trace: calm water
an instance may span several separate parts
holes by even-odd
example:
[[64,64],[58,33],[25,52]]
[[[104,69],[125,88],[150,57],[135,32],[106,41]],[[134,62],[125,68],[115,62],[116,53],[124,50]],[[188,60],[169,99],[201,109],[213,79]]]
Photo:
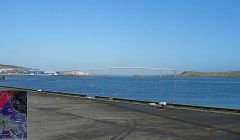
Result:
[[161,77],[116,77],[79,77],[43,76],[25,76],[21,77],[7,77],[5,81],[0,81],[0,85],[4,85],[46,90],[71,92],[85,94],[93,96],[94,95],[110,96],[126,98],[147,100],[158,101],[165,101],[173,103],[179,103],[201,105],[220,107],[236,108],[240,108],[240,78],[212,77]]

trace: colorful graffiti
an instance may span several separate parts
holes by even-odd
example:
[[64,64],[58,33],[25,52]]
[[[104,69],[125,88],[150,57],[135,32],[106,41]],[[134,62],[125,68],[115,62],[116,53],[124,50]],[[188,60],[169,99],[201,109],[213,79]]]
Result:
[[27,137],[27,93],[23,91],[0,91],[0,139],[26,139]]

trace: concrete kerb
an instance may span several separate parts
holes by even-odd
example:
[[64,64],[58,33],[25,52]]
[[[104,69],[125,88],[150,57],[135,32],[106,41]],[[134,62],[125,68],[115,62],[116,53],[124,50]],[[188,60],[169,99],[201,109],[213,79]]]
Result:
[[154,107],[160,109],[174,108],[178,109],[191,110],[205,112],[222,113],[227,114],[231,114],[240,115],[240,109],[229,108],[225,108],[211,107],[194,105],[170,103],[162,102],[167,104],[163,105],[162,106],[161,102],[155,102],[142,100],[138,100],[121,98],[106,96],[95,96],[93,97],[82,94],[73,93],[63,92],[52,91],[42,90],[37,90],[25,88],[21,88],[9,86],[0,86],[0,90],[1,89],[18,90],[29,91],[36,94],[50,94],[63,96],[78,97],[82,98],[83,99],[89,99],[99,101],[105,101],[119,103],[123,103],[141,105]]

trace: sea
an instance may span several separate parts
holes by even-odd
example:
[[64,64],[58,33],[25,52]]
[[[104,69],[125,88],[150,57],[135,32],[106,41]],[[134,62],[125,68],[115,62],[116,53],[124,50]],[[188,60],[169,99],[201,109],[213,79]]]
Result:
[[144,100],[151,101],[174,103],[209,106],[215,107],[234,108],[240,109],[240,77],[170,77],[148,76],[94,76],[90,77],[64,76],[10,76],[5,78],[7,80],[0,81],[0,85],[9,86],[13,86],[25,88],[37,89],[53,91],[70,92],[76,94],[85,94],[89,96],[107,96],[123,98]]

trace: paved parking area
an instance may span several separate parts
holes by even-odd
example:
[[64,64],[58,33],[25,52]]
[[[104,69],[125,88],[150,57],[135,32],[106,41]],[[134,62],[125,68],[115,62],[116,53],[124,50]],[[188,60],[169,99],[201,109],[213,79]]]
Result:
[[31,140],[95,140],[99,139],[102,140],[159,140],[159,139],[164,140],[208,140],[206,139],[215,140],[240,140],[240,114],[235,114],[213,113],[189,110],[185,110],[174,108],[170,108],[165,110],[161,110],[151,107],[119,103],[112,103],[87,99],[84,99],[76,97],[45,94],[38,94],[28,93],[28,138]]

